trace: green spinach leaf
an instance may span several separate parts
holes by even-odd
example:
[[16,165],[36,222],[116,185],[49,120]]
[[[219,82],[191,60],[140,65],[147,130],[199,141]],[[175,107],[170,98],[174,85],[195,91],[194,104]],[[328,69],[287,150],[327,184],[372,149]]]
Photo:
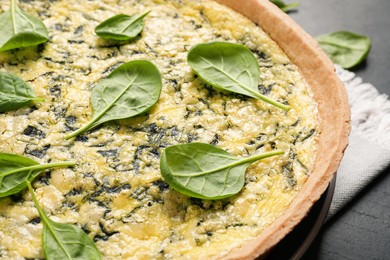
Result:
[[104,21],[98,25],[95,29],[95,33],[102,38],[106,39],[121,40],[131,40],[135,38],[143,29],[144,25],[143,18],[151,12],[149,11],[137,16],[130,16],[123,14],[116,15]]
[[269,0],[281,9],[282,11],[287,13],[288,12],[292,10],[297,8],[300,4],[301,3],[296,2],[289,4],[288,4],[281,0]]
[[361,35],[346,31],[339,31],[315,37],[316,39],[323,50],[324,50],[334,63],[338,64],[344,68],[350,68],[354,67],[362,62],[366,57],[371,47],[371,42],[369,37]]
[[16,0],[11,0],[11,5],[10,9],[0,14],[0,51],[5,51],[13,49],[37,45],[46,42],[49,38],[47,29],[41,20],[21,10],[17,5]]
[[14,154],[0,153],[0,198],[6,197],[20,192],[21,191],[26,188],[26,181],[31,180],[38,176],[40,172],[44,171],[44,170],[56,167],[64,167],[73,166],[76,164],[73,162],[59,162],[55,163],[41,164],[29,158]]
[[102,80],[97,87],[92,90],[91,101],[94,111],[93,119],[87,124],[81,128],[64,138],[69,139],[78,135],[105,122],[115,120],[133,117],[142,113],[148,110],[158,101],[162,86],[162,82],[160,74],[157,68],[151,62],[144,60],[131,61],[120,66],[111,73],[107,78]]
[[191,143],[189,144],[175,145],[166,148],[161,156],[160,163],[161,174],[167,183],[176,190],[186,195],[197,198],[204,199],[219,199],[228,197],[238,193],[243,188],[246,169],[252,162],[276,155],[283,154],[283,151],[278,150],[245,158],[239,158],[232,155],[221,149],[209,144],[201,143]]
[[23,80],[19,77],[13,74],[0,71],[0,112],[3,112],[17,109],[22,107],[28,105],[34,101],[43,101],[43,99],[36,97],[31,87]]
[[209,84],[217,89],[241,94],[262,100],[268,103],[285,110],[289,110],[289,106],[285,105],[265,96],[258,92],[259,78],[260,72],[258,62],[250,50],[243,45],[224,42],[210,42],[212,43],[199,44],[192,47],[188,54],[188,62],[196,74],[208,84]]
[[75,259],[85,260],[94,259],[98,260],[101,259],[101,254],[94,243],[82,229],[74,225],[55,222],[48,217],[40,206],[36,198],[30,182],[25,182],[28,188],[43,223],[42,243],[44,252],[47,259],[66,259],[70,260]]

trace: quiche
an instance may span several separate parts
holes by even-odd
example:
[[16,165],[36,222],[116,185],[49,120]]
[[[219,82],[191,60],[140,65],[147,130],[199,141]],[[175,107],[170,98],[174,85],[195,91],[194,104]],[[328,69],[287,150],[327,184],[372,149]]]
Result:
[[[45,45],[0,53],[0,69],[18,75],[31,85],[37,96],[46,100],[32,106],[0,114],[0,152],[24,155],[41,162],[75,160],[75,168],[55,169],[42,173],[33,184],[39,202],[54,221],[77,224],[94,240],[104,259],[249,259],[266,255],[305,215],[325,190],[338,166],[347,143],[349,131],[349,110],[345,90],[335,75],[333,65],[310,36],[267,0],[220,0],[216,1],[201,0],[103,0],[58,0],[54,1],[35,0],[20,2],[21,9],[40,17],[48,28],[50,39]],[[162,151],[170,145],[199,142],[215,145],[236,156],[243,157],[276,149],[284,150],[284,154],[253,163],[246,172],[244,188],[237,195],[220,200],[204,200],[192,198],[175,191],[161,177],[159,162]],[[124,62],[141,59],[153,62],[161,73],[163,85],[160,99],[148,112],[133,118],[106,123],[72,140],[65,140],[64,136],[79,128],[91,119],[90,93],[99,81]],[[250,49],[260,65],[260,93],[289,105],[291,110],[286,111],[250,97],[215,90],[196,76],[187,63],[187,53],[193,45],[214,41],[238,43]],[[0,200],[0,259],[44,258],[41,240],[42,223],[29,194],[23,193]],[[101,39],[93,31],[101,21],[120,13],[135,15],[150,11],[145,18],[143,32],[132,42],[118,42]],[[9,9],[8,1],[0,0],[0,9]]]

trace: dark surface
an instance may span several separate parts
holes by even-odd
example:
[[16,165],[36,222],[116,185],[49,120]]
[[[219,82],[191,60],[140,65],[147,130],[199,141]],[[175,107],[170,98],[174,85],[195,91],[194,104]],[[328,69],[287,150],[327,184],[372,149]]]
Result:
[[295,227],[293,231],[280,241],[266,257],[267,260],[276,259],[299,259],[307,250],[312,243],[315,238],[319,233],[321,229],[322,225],[326,219],[331,203],[333,196],[335,188],[335,183],[336,178],[334,178],[330,184],[326,191],[312,208],[305,218]]
[[[303,258],[304,259],[390,259],[390,167],[385,172],[376,179],[347,206],[325,225],[319,235]],[[390,94],[390,0],[324,0],[320,1],[312,0],[300,0],[301,5],[296,12],[291,12],[290,16],[294,19],[310,34],[314,36],[340,30],[347,30],[369,36],[372,41],[372,48],[365,63],[352,70],[365,81],[372,83],[382,93]]]

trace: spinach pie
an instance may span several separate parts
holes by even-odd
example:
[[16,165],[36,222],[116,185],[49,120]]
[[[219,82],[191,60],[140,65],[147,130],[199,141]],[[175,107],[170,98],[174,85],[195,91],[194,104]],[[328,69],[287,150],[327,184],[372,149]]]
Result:
[[[267,0],[131,0],[29,0],[18,3],[20,9],[42,20],[48,31],[48,41],[35,46],[0,52],[0,70],[18,76],[30,85],[39,101],[15,110],[0,113],[0,153],[23,155],[40,163],[75,161],[74,167],[53,168],[42,172],[31,182],[37,201],[53,221],[72,224],[83,230],[94,243],[104,259],[250,259],[262,257],[300,222],[326,189],[338,166],[348,142],[349,126],[349,107],[344,87],[335,74],[333,65],[313,39],[285,14]],[[167,147],[191,143],[203,143],[217,147],[238,158],[279,150],[280,154],[250,164],[243,178],[243,188],[237,194],[219,199],[201,199],[182,194],[167,183],[160,172],[160,158]],[[155,94],[153,104],[131,117],[105,121],[71,138],[64,138],[85,125],[94,117],[94,91],[127,63],[141,60],[151,62],[160,73],[161,91]],[[258,66],[255,91],[267,99],[276,100],[284,109],[248,95],[218,89],[189,64],[188,53],[193,47],[206,43],[225,43],[244,47]],[[42,242],[43,223],[27,189],[17,194],[0,199],[0,259],[41,259],[45,257]],[[123,38],[108,39],[99,36],[111,34],[104,29],[110,21],[94,28],[116,15],[121,18],[141,16],[142,22],[136,34]],[[3,13],[10,8],[10,1],[0,0],[0,9]],[[222,67],[239,67],[244,65],[222,60]],[[141,106],[149,101],[144,97],[137,105]]]

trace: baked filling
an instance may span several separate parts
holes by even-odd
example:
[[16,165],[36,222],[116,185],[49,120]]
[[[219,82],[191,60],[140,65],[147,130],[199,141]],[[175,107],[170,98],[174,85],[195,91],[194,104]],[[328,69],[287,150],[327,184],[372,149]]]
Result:
[[[253,22],[223,6],[211,1],[180,0],[164,1],[99,1],[60,0],[56,1],[28,1],[20,4],[20,8],[40,17],[48,28],[51,39],[47,44],[0,54],[0,69],[19,75],[31,85],[37,95],[46,100],[34,106],[0,114],[0,152],[23,154],[41,162],[75,160],[78,165],[74,168],[52,170],[42,174],[33,184],[37,197],[45,211],[56,221],[77,224],[92,237],[105,259],[135,258],[200,259],[223,256],[257,236],[271,223],[284,212],[308,178],[316,149],[317,110],[316,105],[298,69],[275,43]],[[162,180],[159,167],[159,157],[164,148],[171,145],[191,142],[202,142],[216,145],[234,155],[243,157],[276,149],[284,150],[284,155],[253,163],[247,171],[244,189],[237,195],[223,200],[211,201],[190,198],[175,191]],[[125,62],[140,59],[150,60],[159,68],[163,81],[163,89],[158,103],[146,114],[130,119],[107,123],[73,140],[65,141],[63,137],[91,120],[90,90],[114,69]],[[243,44],[251,50],[260,63],[261,81],[259,92],[289,105],[292,109],[285,111],[249,97],[216,91],[199,80],[188,65],[186,57],[192,45],[213,41],[223,41]],[[42,258],[41,235],[42,225],[28,192],[0,200],[0,257],[12,259],[24,258]],[[139,14],[149,10],[143,32],[134,42],[122,44],[100,39],[94,33],[94,28],[102,21],[118,13]],[[0,3],[1,10],[8,10],[8,1]]]

